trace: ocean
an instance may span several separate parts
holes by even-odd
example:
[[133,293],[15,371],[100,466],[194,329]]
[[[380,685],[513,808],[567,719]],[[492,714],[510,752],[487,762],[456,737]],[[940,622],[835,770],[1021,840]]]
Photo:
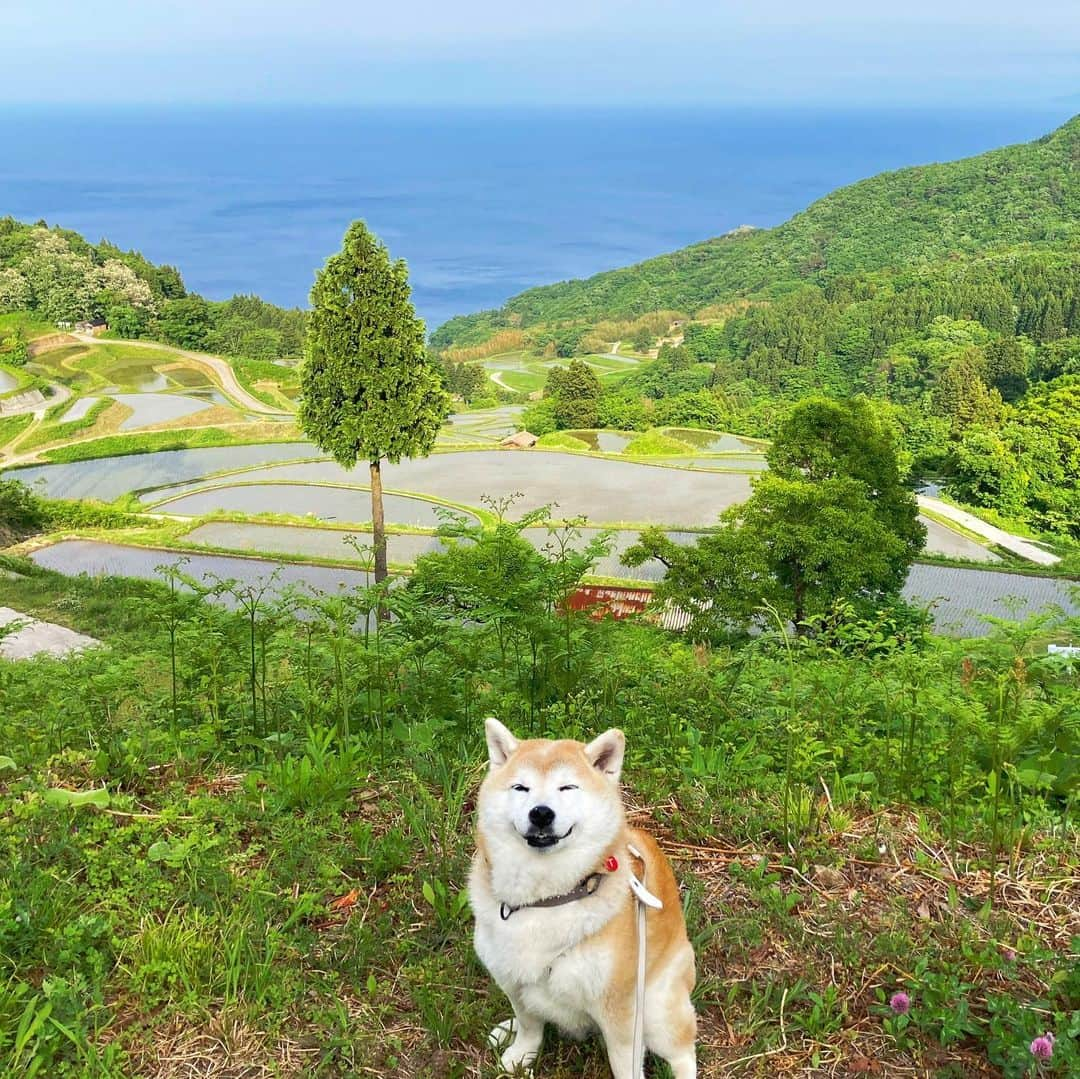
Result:
[[1070,118],[1068,107],[1014,110],[491,109],[487,110],[291,108],[0,108],[0,215],[56,223],[180,267],[188,287],[214,300],[251,292],[282,305],[305,305],[315,269],[334,251],[351,219],[364,218],[397,256],[408,260],[417,308],[431,330],[452,316],[494,306],[525,288],[625,265],[744,225],[773,226],[836,187],[887,169],[955,158],[1039,136]]

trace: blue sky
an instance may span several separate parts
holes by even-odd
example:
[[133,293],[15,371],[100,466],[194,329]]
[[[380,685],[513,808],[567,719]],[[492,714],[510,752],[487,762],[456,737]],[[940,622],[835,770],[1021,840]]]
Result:
[[892,0],[570,0],[47,0],[0,0],[0,21],[7,44],[0,70],[0,102],[313,102],[363,104],[845,104],[1080,104],[1080,2],[1076,0]]

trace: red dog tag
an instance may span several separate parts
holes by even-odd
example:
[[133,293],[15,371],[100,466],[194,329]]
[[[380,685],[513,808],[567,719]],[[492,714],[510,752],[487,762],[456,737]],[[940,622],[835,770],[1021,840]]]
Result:
[[605,869],[609,872],[615,872],[619,867],[618,860],[613,856],[609,856],[606,860],[604,864]]

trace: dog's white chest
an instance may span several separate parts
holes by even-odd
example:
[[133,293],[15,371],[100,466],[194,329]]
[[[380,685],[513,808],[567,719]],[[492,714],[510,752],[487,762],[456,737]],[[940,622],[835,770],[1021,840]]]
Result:
[[500,986],[519,995],[531,1012],[557,1025],[566,1033],[582,1037],[593,1028],[597,1002],[609,984],[611,959],[588,939],[596,929],[596,918],[583,911],[561,912],[559,917],[551,917],[555,912],[519,911],[505,921],[478,920],[476,930],[476,948],[478,955]]

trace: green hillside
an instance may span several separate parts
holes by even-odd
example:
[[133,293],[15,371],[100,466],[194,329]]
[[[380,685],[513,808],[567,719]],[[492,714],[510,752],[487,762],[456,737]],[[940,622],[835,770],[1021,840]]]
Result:
[[604,318],[626,318],[665,308],[692,313],[704,306],[746,296],[774,297],[807,283],[825,284],[839,275],[968,256],[1020,243],[1056,246],[1080,235],[1080,119],[1079,115],[1055,131],[1031,143],[1003,148],[967,159],[885,173],[835,191],[774,229],[733,232],[630,267],[579,280],[532,289],[513,298],[501,309],[452,319],[437,331],[432,342],[438,347],[476,343],[502,327],[575,320],[594,322]]

